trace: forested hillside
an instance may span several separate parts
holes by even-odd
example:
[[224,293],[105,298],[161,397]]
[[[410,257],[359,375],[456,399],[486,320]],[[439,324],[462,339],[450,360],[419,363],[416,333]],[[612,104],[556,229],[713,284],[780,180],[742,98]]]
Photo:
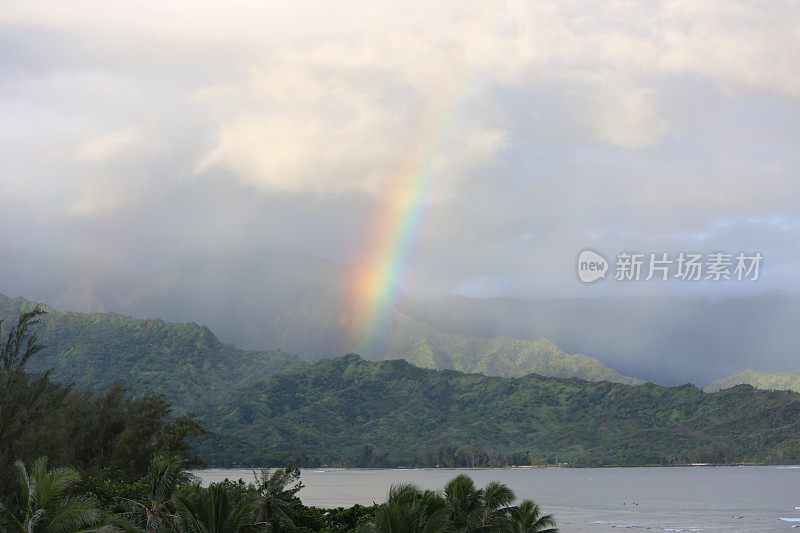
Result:
[[[136,319],[115,313],[90,313],[64,312],[48,307],[49,312],[43,326],[42,337],[50,348],[36,368],[53,367],[56,376],[95,385],[122,379],[146,390],[169,391],[171,400],[180,405],[191,404],[196,386],[200,383],[215,391],[216,381],[238,383],[242,380],[262,377],[276,370],[296,367],[301,364],[300,358],[288,356],[284,349],[296,347],[318,355],[303,360],[340,356],[356,350],[369,360],[405,359],[419,366],[505,376],[519,376],[533,372],[554,377],[576,377],[589,380],[640,383],[637,379],[622,375],[592,357],[567,353],[545,339],[532,341],[501,337],[489,339],[443,333],[399,313],[392,313],[387,333],[365,346],[349,346],[343,339],[343,316],[335,298],[315,297],[263,328],[262,334],[273,334],[264,344],[277,349],[268,351],[242,350],[222,342],[207,327],[192,323],[170,323],[162,320]],[[32,309],[36,304],[21,298],[11,299],[0,294],[0,317],[17,315],[21,310]],[[164,388],[159,375],[167,367],[183,369],[183,377],[177,388]],[[243,318],[243,327],[254,327],[251,318]]]
[[531,375],[521,378],[503,378],[417,368],[403,361],[368,362],[355,355],[320,362],[294,373],[273,376],[262,382],[249,385],[218,409],[209,420],[209,430],[236,438],[215,440],[213,436],[204,443],[203,454],[217,464],[294,461],[303,464],[337,463],[366,466],[379,465],[467,466],[513,463],[517,464],[566,462],[573,466],[761,462],[797,462],[800,458],[800,397],[797,393],[761,391],[744,385],[710,395],[690,385],[670,388],[649,384],[635,386],[557,379]]
[[[87,313],[63,312],[41,305],[48,312],[41,317],[37,332],[40,342],[47,347],[28,363],[29,372],[40,372],[50,369],[55,380],[67,381],[97,389],[123,381],[133,392],[163,394],[180,413],[206,411],[233,388],[253,380],[262,379],[272,373],[300,367],[304,364],[297,358],[279,351],[268,352],[244,351],[223,343],[206,327],[191,323],[173,324],[158,320],[139,320],[112,313]],[[20,313],[33,309],[37,305],[21,298],[13,299],[0,295],[0,317],[13,322]]]
[[[114,314],[67,313],[49,309],[37,330],[40,341],[48,346],[27,365],[33,372],[53,368],[52,378],[98,389],[123,381],[134,395],[163,394],[178,414],[190,412],[199,415],[208,433],[194,444],[199,455],[211,464],[342,464],[354,466],[461,466],[511,464],[566,463],[575,466],[753,462],[794,462],[800,459],[800,394],[759,390],[742,385],[710,395],[690,385],[670,388],[650,384],[634,385],[545,377],[535,374],[511,378],[421,368],[401,360],[369,362],[354,354],[310,364],[280,352],[243,351],[220,342],[207,328],[194,324],[169,324],[159,320],[138,320]],[[34,305],[24,300],[1,298],[0,316],[12,318]]]

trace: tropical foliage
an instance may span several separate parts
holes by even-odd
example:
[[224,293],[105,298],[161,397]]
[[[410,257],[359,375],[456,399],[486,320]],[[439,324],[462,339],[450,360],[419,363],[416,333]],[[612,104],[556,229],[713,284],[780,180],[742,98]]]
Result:
[[[41,337],[49,348],[31,367],[35,370],[52,369],[55,378],[97,388],[121,379],[136,390],[164,395],[179,409],[201,413],[229,388],[265,378],[274,373],[300,369],[305,363],[298,358],[277,350],[265,352],[238,349],[222,342],[206,327],[193,323],[168,323],[161,320],[143,320],[112,313],[89,313],[65,312],[47,307],[48,312],[41,325]],[[391,333],[371,343],[366,353],[371,360],[404,359],[422,367],[484,373],[488,375],[519,376],[532,372],[548,376],[603,380],[633,384],[641,381],[617,373],[594,358],[565,352],[549,341],[541,339],[533,341],[499,337],[488,339],[439,332],[396,311],[392,316]],[[274,323],[275,333],[263,346],[293,346],[291,339],[318,339],[320,346],[311,351],[328,356],[342,354],[354,348],[350,339],[345,344],[335,339],[341,336],[341,308],[337,305],[332,308],[311,306]],[[36,304],[21,298],[12,299],[0,294],[0,316],[14,316],[34,308]],[[235,330],[249,318],[237,315],[237,320],[226,319]],[[186,376],[192,379],[178,379],[177,370]]]
[[0,449],[3,459],[19,452],[36,453],[49,447],[59,453],[58,464],[64,464],[67,459],[77,460],[90,477],[83,482],[77,468],[62,466],[48,468],[48,458],[38,457],[29,471],[22,459],[0,466],[0,532],[38,533],[119,532],[142,533],[234,533],[238,532],[379,531],[396,516],[414,518],[409,531],[514,531],[519,508],[510,506],[515,497],[509,488],[494,483],[479,491],[466,476],[454,479],[442,495],[429,491],[423,494],[410,485],[400,492],[394,490],[387,504],[370,508],[357,505],[349,509],[324,510],[305,507],[296,495],[303,487],[298,469],[290,467],[254,473],[254,483],[224,481],[205,487],[192,481],[185,471],[190,462],[186,439],[203,432],[197,421],[189,417],[170,418],[170,406],[162,397],[127,398],[121,386],[112,388],[107,394],[96,397],[50,382],[48,373],[33,378],[26,371],[27,362],[43,348],[30,327],[37,325],[43,311],[36,309],[21,314],[1,347],[0,400]]
[[77,471],[71,468],[47,469],[47,459],[41,458],[35,462],[29,473],[22,461],[15,462],[13,470],[16,475],[17,489],[14,493],[14,505],[0,505],[0,524],[2,531],[10,533],[54,533],[115,531],[108,522],[95,497],[89,494],[75,494],[75,488],[81,478]]
[[302,487],[297,469],[291,468],[256,472],[252,483],[225,481],[204,487],[188,478],[184,470],[185,462],[176,457],[156,456],[142,479],[130,483],[133,493],[143,486],[148,489],[133,499],[79,491],[80,475],[72,468],[48,468],[46,458],[38,459],[29,473],[22,462],[15,463],[18,485],[8,496],[9,504],[0,504],[0,531],[26,533],[126,532],[131,533],[234,533],[273,532],[302,533],[316,531],[331,533],[357,532],[362,533],[401,532],[405,533],[556,532],[554,519],[548,515],[542,516],[536,504],[528,499],[514,506],[515,494],[508,486],[494,482],[479,490],[469,476],[459,475],[447,484],[443,491],[420,490],[415,485],[394,485],[386,503],[369,507],[355,506],[351,508],[321,509],[304,506],[296,494]]
[[465,475],[458,475],[447,484],[443,492],[421,490],[413,484],[394,485],[390,490],[388,501],[375,509],[374,518],[360,529],[365,532],[380,533],[403,532],[413,533],[456,532],[470,533],[491,531],[502,532],[539,532],[552,533],[557,532],[554,519],[549,515],[541,516],[537,504],[526,499],[517,506],[513,505],[516,497],[512,489],[501,483],[493,482],[482,489],[478,489],[471,478]]
[[303,365],[298,358],[278,351],[262,352],[241,350],[221,342],[208,328],[194,323],[172,324],[159,320],[140,320],[113,313],[87,313],[63,312],[19,298],[12,299],[0,294],[0,318],[15,319],[19,315],[38,309],[48,312],[35,316],[40,343],[48,347],[28,362],[28,371],[37,373],[48,372],[55,381],[73,382],[78,386],[100,391],[123,381],[131,390],[162,396],[174,406],[177,413],[203,413],[232,389],[254,380],[263,379],[276,372],[299,368]]
[[[152,456],[162,453],[190,457],[188,439],[202,434],[202,427],[197,419],[189,416],[172,417],[170,406],[163,397],[150,395],[132,398],[120,383],[96,394],[68,385],[54,383],[47,372],[37,375],[26,372],[26,364],[43,349],[32,329],[37,324],[42,311],[35,310],[21,314],[14,326],[7,329],[5,342],[0,347],[2,359],[0,370],[0,473],[12,472],[16,459],[32,465],[40,456],[48,456],[53,464],[68,465],[90,474],[106,469],[113,469],[119,478],[126,480],[134,479],[146,472]],[[0,495],[15,483],[12,475],[0,475]]]

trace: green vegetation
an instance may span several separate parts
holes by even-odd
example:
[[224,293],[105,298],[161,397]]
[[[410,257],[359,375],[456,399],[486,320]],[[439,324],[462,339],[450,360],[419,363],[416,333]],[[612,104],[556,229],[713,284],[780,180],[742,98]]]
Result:
[[[172,417],[170,406],[163,397],[150,395],[131,398],[120,384],[96,394],[67,385],[51,382],[48,372],[38,375],[27,374],[26,365],[38,356],[42,349],[37,338],[30,330],[39,323],[41,311],[35,310],[21,315],[14,326],[9,328],[2,350],[2,366],[0,370],[0,473],[11,472],[16,459],[32,465],[40,456],[48,456],[55,464],[72,466],[85,473],[96,473],[103,469],[111,469],[122,479],[133,479],[144,474],[153,455],[164,453],[189,457],[188,438],[198,436],[203,432],[199,421],[189,416]],[[7,489],[13,477],[5,474],[0,477],[0,492]]]
[[714,392],[733,387],[737,385],[744,384],[750,385],[758,389],[769,390],[790,390],[796,392],[800,392],[800,370],[790,372],[768,373],[762,373],[751,370],[747,370],[736,375],[718,380],[709,385],[705,390],[708,392]]
[[423,491],[411,484],[394,485],[390,490],[388,501],[375,509],[374,516],[361,530],[366,532],[383,533],[399,532],[422,533],[442,531],[455,532],[494,531],[556,533],[555,522],[549,514],[542,516],[538,507],[533,501],[526,500],[517,506],[512,505],[516,497],[510,488],[498,482],[489,483],[484,489],[476,488],[472,479],[465,475],[458,475],[446,485],[443,492]]
[[302,488],[299,469],[289,467],[256,473],[254,483],[227,480],[204,487],[186,476],[185,463],[178,458],[159,455],[154,457],[145,476],[132,482],[124,482],[111,478],[90,478],[82,488],[80,474],[72,468],[48,468],[46,459],[38,459],[29,473],[21,460],[14,464],[17,483],[0,501],[0,531],[11,533],[240,533],[271,532],[278,533],[349,533],[469,533],[486,532],[509,533],[558,533],[553,518],[542,514],[534,502],[526,500],[515,506],[516,495],[505,485],[494,481],[480,490],[468,476],[460,475],[448,483],[443,491],[422,491],[413,485],[394,485],[385,504],[367,506],[355,505],[350,508],[322,509],[303,505],[297,494]]
[[649,384],[636,386],[547,378],[532,374],[523,378],[502,378],[417,368],[404,361],[370,362],[354,355],[319,362],[298,372],[277,375],[243,388],[206,419],[211,431],[232,436],[232,440],[204,439],[199,447],[200,455],[212,464],[342,464],[352,466],[484,466],[514,464],[568,463],[573,466],[682,464],[697,462],[720,463],[793,463],[800,459],[800,395],[789,392],[760,391],[746,385],[709,395],[691,385],[670,388]]
[[[241,350],[221,342],[208,328],[192,323],[169,323],[159,320],[140,320],[113,313],[87,313],[63,312],[42,306],[49,312],[44,319],[41,336],[50,349],[34,364],[33,369],[53,368],[54,377],[96,387],[121,379],[137,390],[164,394],[179,407],[198,412],[205,407],[197,404],[200,399],[225,393],[225,387],[263,378],[274,373],[302,367],[300,359],[280,351],[265,352]],[[521,376],[532,372],[548,376],[636,384],[642,381],[618,373],[591,356],[567,353],[546,339],[524,340],[502,337],[488,339],[443,333],[396,311],[391,311],[386,335],[361,350],[369,360],[404,359],[420,367],[456,370],[502,376]],[[260,327],[273,332],[272,346],[301,346],[299,353],[341,355],[354,350],[343,321],[346,315],[339,299],[308,296],[301,306]],[[37,304],[21,298],[12,299],[0,294],[0,317],[10,317],[34,308]],[[246,316],[242,321],[256,328]]]
[[[22,312],[0,349],[0,531],[24,533],[142,533],[331,532],[362,531],[479,532],[555,531],[550,516],[540,517],[538,507],[530,500],[514,507],[515,494],[499,482],[478,490],[467,476],[456,477],[441,494],[408,486],[394,489],[387,504],[328,510],[304,506],[297,496],[302,487],[299,469],[290,467],[255,475],[255,483],[225,481],[206,487],[190,480],[184,469],[192,463],[186,441],[203,433],[200,423],[190,416],[170,417],[170,405],[161,397],[148,395],[138,399],[128,398],[119,384],[101,395],[75,391],[71,386],[51,383],[48,371],[36,376],[27,373],[27,366],[43,348],[32,329],[40,323],[42,309]],[[25,462],[11,457],[38,456],[29,471]],[[50,468],[44,452],[52,452],[58,466]]]
[[41,457],[34,465],[30,473],[21,461],[15,462],[14,467],[18,485],[16,491],[11,494],[14,504],[5,505],[0,502],[0,523],[4,531],[22,533],[47,532],[102,531],[106,520],[97,500],[92,494],[75,494],[75,487],[81,479],[79,473],[71,468],[47,469],[47,459]]
[[[149,438],[162,447],[174,446],[170,431],[187,437],[197,431],[188,418],[171,420],[169,404],[177,415],[195,414],[205,427],[205,435],[190,440],[193,453],[211,465],[301,465],[339,464],[350,466],[482,466],[567,463],[573,466],[678,464],[697,462],[722,463],[784,463],[800,461],[800,395],[788,392],[760,391],[744,385],[709,395],[690,385],[672,388],[549,378],[533,374],[515,379],[419,368],[402,361],[368,362],[354,355],[307,364],[281,353],[246,352],[221,343],[206,328],[196,325],[137,320],[113,314],[52,313],[38,317],[43,341],[51,345],[31,360],[29,366],[39,371],[52,365],[52,377],[101,390],[100,394],[52,382],[49,375],[15,377],[27,383],[17,401],[38,407],[49,420],[49,432],[28,431],[0,446],[6,466],[19,457],[29,464],[37,458],[29,450],[40,450],[58,464],[69,464],[83,471],[97,468],[99,455],[130,479],[157,450],[149,444],[139,456],[126,450],[126,441]],[[6,300],[4,308],[30,309],[25,300]],[[111,426],[102,445],[96,443],[92,431]],[[64,450],[56,449],[59,442],[84,443]],[[138,396],[127,394],[119,379],[129,383]],[[25,428],[25,417],[15,417],[10,423]]]
[[219,341],[208,328],[195,324],[171,324],[158,320],[139,320],[112,313],[84,313],[62,312],[18,298],[12,299],[0,294],[0,318],[13,319],[18,315],[38,307],[46,311],[37,330],[41,343],[48,348],[30,361],[29,370],[33,372],[49,371],[54,380],[99,390],[123,381],[133,391],[163,395],[180,413],[203,412],[234,388],[250,381],[264,378],[272,373],[301,367],[303,363],[293,356],[280,352],[260,352],[240,350]]

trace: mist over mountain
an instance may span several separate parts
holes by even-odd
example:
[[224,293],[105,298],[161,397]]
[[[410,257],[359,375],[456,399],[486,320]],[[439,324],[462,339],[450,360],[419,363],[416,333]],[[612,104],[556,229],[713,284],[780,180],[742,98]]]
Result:
[[[137,319],[115,313],[66,312],[48,307],[44,340],[52,348],[37,370],[53,368],[58,378],[95,386],[105,386],[117,379],[124,379],[144,389],[167,394],[170,399],[176,390],[195,397],[189,390],[201,390],[233,373],[227,380],[235,383],[262,375],[289,357],[283,350],[262,351],[242,350],[221,342],[208,328],[191,321],[172,323],[157,319]],[[361,352],[372,360],[404,359],[418,366],[439,369],[451,369],[501,376],[520,376],[532,373],[556,377],[638,384],[640,380],[620,374],[594,358],[579,354],[568,354],[546,339],[532,341],[507,338],[481,339],[463,335],[444,334],[395,312],[387,331],[370,350]],[[333,357],[353,351],[356,347],[347,343],[342,309],[325,305],[309,309],[302,306],[291,320],[279,320],[272,326],[280,344],[300,347],[306,361]],[[0,318],[13,319],[14,315],[34,308],[36,304],[23,298],[12,299],[0,293]],[[187,369],[188,383],[173,383],[171,390],[159,385],[165,364]],[[341,351],[315,352],[333,344],[338,340]],[[198,381],[198,374],[209,374],[202,380]],[[292,356],[292,363],[301,361]]]
[[[750,368],[763,372],[791,371],[798,366],[795,347],[800,345],[800,297],[785,293],[717,298],[694,296],[656,297],[509,299],[450,296],[423,300],[400,295],[390,311],[387,328],[366,353],[346,335],[351,318],[347,306],[348,265],[313,256],[278,253],[235,253],[197,256],[151,272],[128,272],[92,261],[70,260],[55,256],[6,255],[0,269],[0,291],[42,301],[59,308],[82,311],[114,311],[138,317],[205,324],[224,340],[244,349],[283,349],[310,361],[356,351],[371,359],[404,358],[421,366],[503,375],[521,375],[529,371],[553,376],[624,381],[626,375],[665,384],[696,383],[700,386]],[[577,352],[597,358],[564,358]]]
[[696,383],[701,384],[751,368],[768,372],[795,370],[800,364],[796,354],[800,342],[800,297],[786,292],[741,297],[658,296],[607,298],[548,298],[528,300],[502,298],[474,299],[456,296],[424,301],[406,300],[400,306],[403,311],[444,331],[484,336],[507,335],[520,338],[548,338],[567,351],[592,353],[620,372],[664,384]]
[[751,370],[747,370],[734,375],[720,379],[713,382],[705,389],[708,393],[726,389],[743,384],[750,385],[756,388],[766,390],[788,390],[800,392],[800,370],[774,373],[768,373],[758,372]]

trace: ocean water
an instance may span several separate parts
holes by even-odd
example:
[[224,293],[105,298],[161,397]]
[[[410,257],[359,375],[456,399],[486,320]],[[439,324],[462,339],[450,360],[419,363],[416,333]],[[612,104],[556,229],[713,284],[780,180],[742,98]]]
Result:
[[[800,467],[677,467],[673,468],[616,468],[592,469],[540,468],[472,469],[304,469],[301,478],[305,486],[299,495],[305,504],[326,507],[348,506],[356,503],[367,504],[384,501],[392,483],[413,482],[422,488],[441,489],[448,480],[460,473],[468,473],[480,486],[495,480],[508,484],[520,498],[532,498],[547,512],[553,514],[562,532],[595,532],[629,530],[716,532],[751,532],[790,531],[800,523],[784,522],[779,518],[800,518],[800,479]],[[226,478],[253,480],[253,470],[210,469],[193,472],[206,484]]]

